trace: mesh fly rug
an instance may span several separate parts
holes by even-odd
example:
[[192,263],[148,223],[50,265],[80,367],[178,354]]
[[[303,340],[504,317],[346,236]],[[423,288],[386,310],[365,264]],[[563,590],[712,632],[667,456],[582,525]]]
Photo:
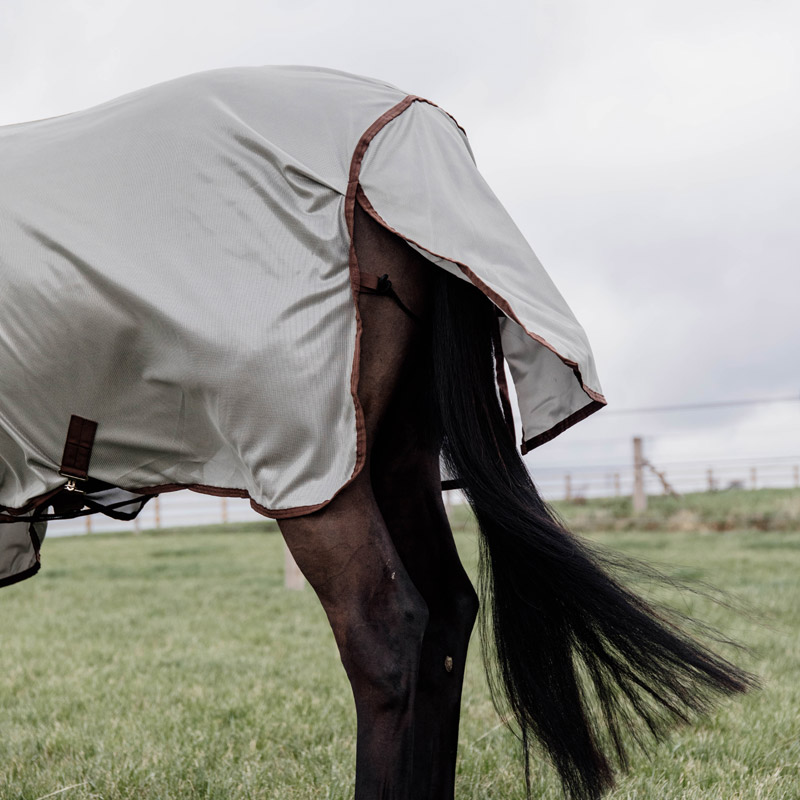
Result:
[[324,506],[361,468],[365,441],[353,385],[359,333],[355,311],[360,278],[351,236],[356,202],[439,267],[477,285],[502,310],[501,341],[519,401],[524,452],[550,439],[604,404],[587,337],[525,240],[478,172],[465,134],[451,117],[433,104],[384,83],[331,70],[289,67],[246,67],[199,73],[135,92],[82,112],[0,128],[0,522],[0,585],[35,574],[47,518],[97,511],[132,519],[150,495],[181,488],[247,498],[258,512],[273,517],[298,516]]

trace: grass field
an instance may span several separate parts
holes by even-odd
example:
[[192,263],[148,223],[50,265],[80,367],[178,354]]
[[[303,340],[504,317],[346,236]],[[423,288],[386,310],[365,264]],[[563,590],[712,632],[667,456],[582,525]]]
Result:
[[755,491],[742,490],[694,493],[678,497],[660,495],[648,497],[648,510],[635,516],[632,512],[630,497],[597,498],[584,502],[556,502],[554,506],[564,518],[577,529],[585,531],[630,530],[648,531],[707,532],[740,530],[800,532],[800,489],[762,489]]
[[[101,535],[45,542],[43,572],[34,579],[0,591],[0,798],[187,800],[191,798],[299,800],[309,798],[344,800],[352,797],[355,729],[351,696],[327,623],[312,592],[288,593],[282,588],[282,545],[272,526],[264,525],[170,531],[138,535]],[[761,675],[766,688],[743,699],[727,702],[713,717],[674,734],[650,759],[639,757],[612,797],[629,800],[800,798],[800,532],[730,531],[723,533],[621,531],[593,536],[605,544],[666,565],[673,575],[710,582],[730,592],[751,609],[751,615],[715,606],[701,597],[673,597],[681,609],[702,617],[752,648],[753,655],[736,658]],[[457,795],[461,800],[521,800],[524,790],[515,740],[500,724],[487,694],[477,643],[473,642],[464,696]],[[476,545],[471,520],[459,514],[456,533],[464,559],[474,571]],[[541,761],[535,774],[534,797],[554,799],[562,797],[551,769]]]

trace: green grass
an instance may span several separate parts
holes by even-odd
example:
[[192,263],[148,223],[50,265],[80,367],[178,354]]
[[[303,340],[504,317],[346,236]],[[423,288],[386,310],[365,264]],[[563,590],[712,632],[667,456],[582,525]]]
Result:
[[800,531],[800,489],[760,489],[694,493],[678,497],[660,495],[648,497],[648,509],[639,515],[633,515],[630,497],[602,498],[569,502],[559,500],[553,504],[562,518],[577,529],[585,531],[626,530],[642,531],[658,530],[692,532],[703,531],[755,530],[766,531]]
[[[0,798],[34,800],[74,784],[80,785],[54,796],[68,800],[136,798],[140,800],[352,798],[356,726],[350,693],[326,619],[312,592],[288,593],[282,587],[282,544],[269,524],[131,535],[105,535],[46,541],[41,576],[0,591]],[[764,678],[764,690],[725,704],[713,717],[674,734],[650,759],[638,757],[612,797],[629,800],[797,798],[800,788],[800,534],[746,531],[708,534],[617,532],[596,537],[607,545],[668,565],[673,574],[711,582],[733,593],[753,610],[752,616],[717,606],[700,597],[672,598],[681,609],[698,615],[752,647],[754,655],[738,659]],[[464,694],[457,795],[462,800],[522,800],[522,777],[515,740],[498,722],[485,686],[477,641],[473,641]],[[534,775],[534,797],[555,800],[561,796],[552,770],[540,760]],[[470,521],[461,514],[455,523],[461,554],[474,572],[476,544]]]

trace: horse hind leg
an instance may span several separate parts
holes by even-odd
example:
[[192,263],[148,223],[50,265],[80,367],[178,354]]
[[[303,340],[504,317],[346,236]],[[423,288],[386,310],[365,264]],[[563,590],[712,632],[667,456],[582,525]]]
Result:
[[[374,496],[370,475],[372,446],[407,359],[419,347],[420,329],[390,298],[363,294],[359,302],[363,330],[358,394],[365,414],[367,460],[360,474],[320,511],[305,516],[282,520],[278,523],[294,558],[319,597],[329,619],[354,695],[357,717],[356,800],[410,800],[414,749],[414,701],[424,634],[428,619],[427,607],[399,557]],[[359,212],[356,218],[356,252],[362,268],[378,274],[388,273],[399,294],[410,307],[422,314],[425,304],[425,280],[411,250]]]
[[426,372],[418,370],[406,380],[395,396],[373,450],[373,484],[378,503],[398,553],[428,608],[429,620],[422,647],[414,710],[414,734],[413,797],[428,800],[452,800],[454,796],[461,695],[469,641],[478,610],[478,597],[460,561],[442,500],[438,442],[428,423],[426,401],[428,392]]
[[279,521],[280,528],[294,558],[318,596],[329,619],[354,696],[357,717],[356,800],[379,798],[409,800],[413,753],[413,709],[422,640],[427,621],[427,609],[398,556],[376,504],[366,473],[362,474],[322,510],[311,515]]
[[[414,750],[412,797],[428,800],[453,800],[461,695],[468,644],[478,609],[478,597],[460,561],[442,500],[439,460],[440,439],[430,383],[430,313],[416,323],[403,363],[401,380],[386,381],[365,385],[365,391],[382,390],[380,423],[370,441],[370,472],[373,491],[395,548],[409,576],[427,606],[429,617],[421,650],[413,716]],[[356,218],[356,246],[363,231],[359,261],[379,273],[388,272],[402,299],[418,312],[425,312],[432,299],[434,270],[431,263],[363,214]],[[373,335],[363,337],[368,348],[364,361],[375,364],[383,357],[393,330],[387,318],[382,318]],[[395,325],[409,321],[389,302]]]

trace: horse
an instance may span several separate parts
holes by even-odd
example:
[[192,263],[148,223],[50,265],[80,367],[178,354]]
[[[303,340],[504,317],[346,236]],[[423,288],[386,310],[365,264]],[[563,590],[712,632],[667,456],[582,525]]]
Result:
[[[74,363],[58,373],[75,407],[60,464],[43,443],[15,459],[27,443],[10,421],[15,398],[7,387],[8,410],[0,420],[0,477],[17,489],[17,503],[0,506],[1,529],[30,532],[33,557],[19,544],[7,582],[36,573],[45,519],[99,511],[131,519],[155,493],[183,488],[249,498],[256,509],[275,517],[288,548],[325,609],[352,689],[357,721],[355,800],[453,800],[462,686],[470,634],[480,615],[486,666],[493,698],[521,738],[525,781],[530,795],[531,748],[537,741],[557,769],[566,794],[579,800],[596,800],[613,785],[615,768],[627,766],[629,747],[660,738],[671,725],[707,711],[718,697],[748,691],[756,679],[695,639],[670,617],[630,590],[619,575],[648,569],[600,552],[564,527],[538,493],[517,446],[502,363],[516,356],[518,389],[532,386],[518,349],[533,342],[538,349],[530,362],[564,370],[570,385],[538,380],[566,397],[563,408],[524,443],[541,443],[605,403],[584,377],[592,366],[557,350],[496,287],[493,272],[442,254],[423,237],[431,215],[425,210],[418,237],[402,219],[418,210],[403,197],[394,206],[360,166],[381,130],[414,106],[442,136],[434,164],[469,152],[453,120],[421,98],[396,96],[381,84],[386,109],[356,141],[346,182],[336,184],[316,161],[284,157],[278,203],[270,196],[263,206],[293,235],[299,229],[290,216],[292,198],[303,198],[302,225],[318,224],[330,206],[335,235],[345,243],[345,292],[352,291],[353,349],[339,362],[322,359],[305,372],[295,362],[287,372],[305,394],[314,395],[330,371],[345,376],[352,405],[345,408],[353,450],[322,502],[266,501],[218,467],[270,433],[249,421],[229,449],[196,442],[190,466],[216,464],[216,484],[202,481],[184,465],[174,468],[158,447],[180,449],[190,438],[147,445],[145,458],[131,456],[119,397],[119,358],[107,359],[104,347],[123,348],[139,382],[151,381],[175,406],[183,431],[211,409],[218,422],[228,410],[221,400],[197,402],[191,385],[197,364],[172,377],[145,360],[150,335],[188,360],[178,325],[170,327],[159,298],[173,290],[168,276],[141,302],[123,275],[97,266],[98,255],[80,243],[87,229],[104,236],[104,208],[95,203],[95,215],[82,214],[79,196],[68,224],[54,196],[45,226],[26,222],[25,207],[44,203],[32,188],[16,196],[21,221],[0,201],[0,226],[10,243],[0,258],[7,284],[33,292],[37,284],[11,282],[14,253],[38,253],[46,276],[65,275],[72,292],[69,321],[82,314],[81,297],[97,288],[95,319],[113,318],[125,335],[85,334],[95,356],[83,375]],[[136,159],[136,136],[115,150],[102,126],[113,123],[152,99],[164,128],[135,131],[170,153],[158,165],[156,182],[187,154],[184,137],[171,150],[175,129],[190,140],[199,133],[180,122],[200,105],[198,87],[216,86],[211,107],[235,128],[236,155],[218,159],[248,198],[266,198],[275,171],[265,177],[244,167],[278,157],[289,146],[255,133],[235,103],[247,75],[234,69],[193,83],[112,103],[93,116],[65,120],[62,140],[75,144],[99,129],[103,137],[75,154],[104,163],[101,177],[87,175],[84,196],[110,184],[112,233],[126,242],[118,252],[105,243],[102,258],[112,262],[145,245],[148,256],[179,271],[181,264],[117,228],[124,202],[113,192],[122,180],[105,171],[127,157],[138,165],[123,194],[146,217],[136,193],[144,161]],[[480,529],[480,577],[477,592],[459,559],[442,498],[442,466],[468,499]],[[216,348],[251,371],[258,365],[245,343],[205,336],[218,322],[189,305],[202,321],[204,379],[212,381],[225,364],[210,360]],[[300,105],[297,80],[324,83],[321,105],[340,83],[361,97],[368,88],[339,72],[279,74]],[[286,302],[275,312],[282,318],[311,304],[311,327],[299,337],[333,338],[319,302]],[[199,170],[196,191],[216,180],[213,211],[222,217],[229,187],[210,170]],[[257,258],[243,243],[222,283],[225,292],[237,291],[236,265]],[[531,268],[522,279],[556,306],[548,284]],[[47,150],[61,128],[44,120],[37,148]],[[190,248],[186,237],[159,229],[162,247]],[[195,196],[174,185],[192,211],[186,218],[200,236]],[[39,416],[27,430],[46,429],[56,442],[60,428]],[[559,306],[562,341],[579,331]],[[464,159],[441,180],[458,182],[471,167]],[[317,450],[325,444],[311,420],[302,429]],[[330,110],[313,118],[324,131],[334,128]],[[100,381],[105,360],[114,361],[113,380]],[[512,323],[530,335],[503,340]],[[98,142],[114,151],[106,163],[97,154]],[[141,412],[160,420],[163,408],[157,405]],[[450,193],[458,217],[468,206]],[[57,345],[48,339],[45,358],[52,362]],[[283,406],[277,420],[294,432]],[[247,217],[236,235],[253,229],[253,218]],[[433,226],[447,228],[447,207]],[[233,402],[248,385],[232,384]],[[135,480],[132,459],[147,473]],[[277,354],[289,359],[282,339]],[[146,437],[140,426],[129,435]]]

